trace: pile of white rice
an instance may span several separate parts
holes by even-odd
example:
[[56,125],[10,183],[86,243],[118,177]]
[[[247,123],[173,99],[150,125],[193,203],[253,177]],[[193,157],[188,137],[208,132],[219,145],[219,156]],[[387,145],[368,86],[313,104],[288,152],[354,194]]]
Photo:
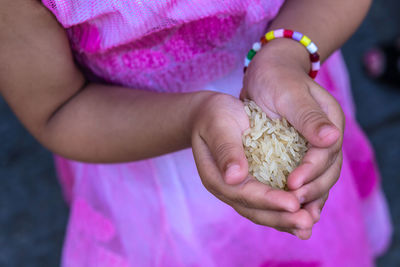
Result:
[[245,131],[242,138],[245,152],[249,165],[249,173],[261,182],[269,185],[275,188],[283,189],[287,189],[286,184],[288,175],[298,166],[307,150],[307,142],[284,118],[272,120],[268,118],[264,112],[252,101],[244,100],[244,108],[250,120],[250,128]]

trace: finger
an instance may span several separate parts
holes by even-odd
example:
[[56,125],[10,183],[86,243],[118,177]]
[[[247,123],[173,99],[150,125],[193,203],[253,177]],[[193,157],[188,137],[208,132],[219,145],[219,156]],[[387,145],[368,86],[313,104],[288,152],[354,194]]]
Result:
[[199,137],[195,137],[192,141],[193,145],[193,152],[198,170],[204,186],[219,199],[231,205],[238,204],[252,208],[277,210],[296,211],[299,209],[300,205],[296,197],[293,193],[274,189],[257,181],[251,177],[247,177],[245,181],[238,185],[229,185],[225,183],[204,140]]
[[[329,147],[337,141],[340,135],[340,131],[329,119],[318,103],[315,100],[307,87],[306,92],[298,90],[298,91],[291,90],[281,96],[276,104],[277,111],[289,121],[312,145],[318,147]],[[326,108],[331,109],[331,106]]]
[[233,202],[238,203],[248,208],[263,209],[285,211],[294,212],[300,209],[300,205],[296,197],[293,193],[281,190],[275,189],[258,181],[254,177],[249,176],[243,183],[237,186],[231,187],[233,186],[218,185],[218,187],[228,187],[224,189],[226,197]]
[[342,162],[342,153],[340,153],[335,162],[325,173],[313,181],[309,183],[304,185],[298,189],[292,192],[298,197],[300,203],[308,203],[321,197],[327,193],[330,189],[337,181],[340,175],[341,166]]
[[338,154],[338,151],[332,147],[328,148],[323,148],[311,147],[307,152],[300,164],[288,177],[287,185],[290,190],[295,190],[299,188],[303,185],[308,183],[312,181],[318,177],[326,171],[335,161]]
[[256,224],[261,225],[267,226],[280,229],[284,228],[296,230],[306,230],[312,228],[313,224],[312,218],[308,211],[301,209],[294,213],[277,211],[264,210],[252,209],[244,207],[240,205],[233,208],[238,212],[238,213],[247,218]]
[[323,208],[325,204],[327,199],[328,199],[329,193],[328,193],[323,196],[322,197],[311,202],[306,204],[303,208],[309,212],[311,214],[314,224],[318,222],[320,220],[320,216],[322,209]]
[[297,230],[289,228],[273,228],[275,229],[282,232],[286,232],[296,236],[300,239],[305,240],[309,239],[311,237],[312,233],[312,228],[310,229],[299,229]]
[[212,130],[207,133],[203,138],[209,149],[219,169],[223,175],[224,180],[228,184],[237,184],[243,181],[248,176],[248,163],[246,159],[242,142],[242,134],[239,126],[233,129],[232,126],[238,124],[234,121],[229,121],[225,118],[220,118],[217,122],[213,123]]
[[294,231],[295,231],[294,229],[290,228],[277,227],[275,228],[274,229],[281,232],[285,232],[290,234],[295,235]]
[[294,233],[299,239],[306,240],[310,238],[312,234],[312,228],[308,229],[300,230],[295,230]]

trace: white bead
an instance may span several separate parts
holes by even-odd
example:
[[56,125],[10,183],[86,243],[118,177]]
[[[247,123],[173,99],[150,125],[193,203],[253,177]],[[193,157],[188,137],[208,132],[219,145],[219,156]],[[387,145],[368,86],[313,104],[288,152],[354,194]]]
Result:
[[274,33],[275,38],[280,38],[284,37],[284,29],[277,29],[279,30],[275,30]]
[[320,69],[320,62],[319,61],[317,62],[312,62],[312,68],[311,66],[312,71],[316,71]]
[[249,66],[250,60],[246,57],[244,62],[244,66],[247,67]]
[[261,43],[260,42],[256,42],[255,44],[254,42],[252,49],[257,52],[261,49]]
[[318,51],[318,49],[316,45],[312,42],[307,46],[307,50],[308,50],[310,54],[313,54]]

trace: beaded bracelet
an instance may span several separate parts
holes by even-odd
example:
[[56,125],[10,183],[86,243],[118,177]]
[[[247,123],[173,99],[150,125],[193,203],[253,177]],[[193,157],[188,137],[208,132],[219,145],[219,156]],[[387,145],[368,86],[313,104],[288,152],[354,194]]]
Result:
[[318,49],[316,45],[312,42],[310,38],[298,32],[290,30],[284,29],[279,29],[277,30],[270,31],[263,36],[260,41],[253,44],[252,48],[248,53],[245,59],[244,68],[244,73],[249,65],[249,64],[255,55],[261,48],[263,46],[273,39],[282,38],[289,38],[299,42],[300,43],[305,46],[308,51],[310,55],[311,67],[309,75],[313,80],[317,75],[318,71],[320,68],[320,57],[318,53]]

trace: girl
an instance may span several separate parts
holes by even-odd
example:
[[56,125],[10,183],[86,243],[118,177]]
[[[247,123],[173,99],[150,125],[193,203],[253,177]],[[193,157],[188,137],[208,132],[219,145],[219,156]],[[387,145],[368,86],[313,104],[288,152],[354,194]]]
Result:
[[[282,0],[121,1],[43,0],[44,7],[34,0],[26,1],[4,0],[1,11],[0,38],[0,91],[21,121],[40,142],[56,154],[56,165],[71,211],[62,261],[62,266],[372,266],[374,258],[386,248],[390,232],[386,207],[377,182],[377,174],[369,145],[355,122],[347,78],[340,53],[334,53],[358,26],[368,9],[370,1]],[[285,116],[312,145],[302,163],[289,177],[288,191],[273,190],[249,177],[240,137],[249,124],[239,96],[243,81],[242,97],[253,99],[271,117]],[[321,59],[326,61],[316,83],[307,74],[310,64],[307,51],[299,43],[286,39],[273,40],[264,46],[253,59],[243,78],[241,62],[249,47],[268,29],[289,28],[307,35],[319,46]],[[330,197],[319,223],[320,213],[329,193]],[[343,139],[344,117],[348,122]],[[342,179],[329,191],[341,174]]]

